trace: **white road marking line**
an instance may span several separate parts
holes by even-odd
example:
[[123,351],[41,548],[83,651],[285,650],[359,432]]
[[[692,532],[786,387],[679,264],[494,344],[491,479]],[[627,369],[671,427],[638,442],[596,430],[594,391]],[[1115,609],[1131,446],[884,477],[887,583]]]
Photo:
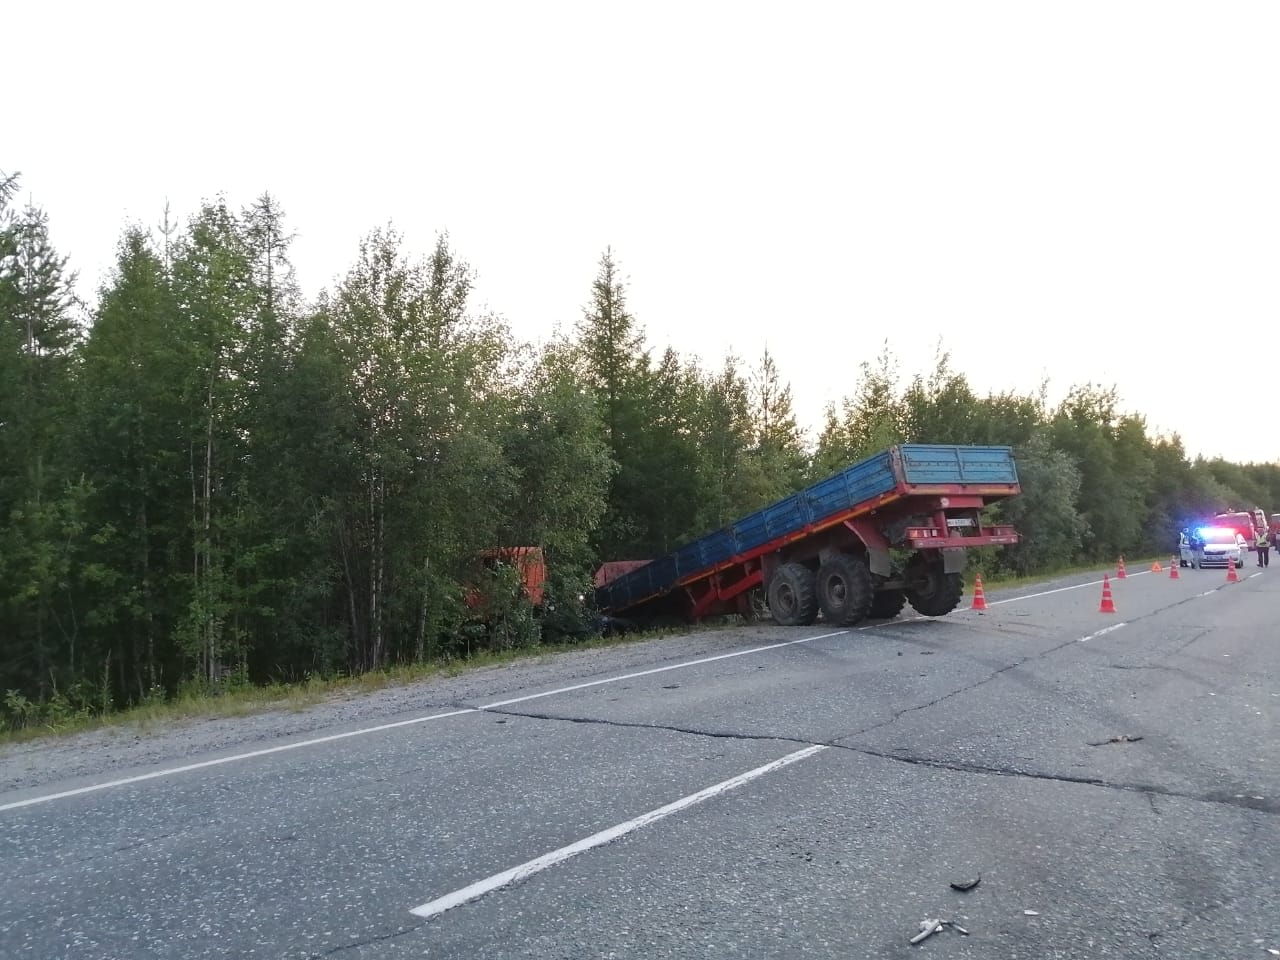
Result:
[[[1036,598],[1102,584],[1101,580],[1074,585],[1000,600],[988,601],[987,605],[992,606]],[[1148,575],[1151,571],[1147,570],[1128,575],[1125,579],[1132,579],[1139,576]],[[1117,578],[1111,577],[1110,581],[1114,583]]]
[[1207,590],[1199,594],[1200,597],[1208,596],[1216,592],[1216,588]]
[[[489,703],[477,708],[467,708],[414,718],[242,753],[206,761],[153,771],[147,773],[12,802],[0,805],[1,812],[173,775],[364,735],[487,710],[586,688],[688,667],[843,635],[851,631],[843,630],[767,645],[565,687],[536,694]],[[1100,584],[1100,580],[999,600],[988,601],[988,606],[1027,600]],[[931,618],[914,617],[855,628],[861,630]],[[1139,571],[1128,578],[1146,575],[1151,571]]]
[[1122,621],[1109,626],[1087,636],[1080,638],[1078,642],[1086,642],[1103,636],[1113,632],[1127,625],[1127,622]]
[[169,768],[7,803],[0,805],[0,812],[21,808],[140,782],[321,744],[462,715],[479,713],[485,710],[577,690],[706,663],[824,639],[848,633],[842,630],[748,649],[613,677],[492,703],[477,708],[465,708],[402,720],[236,754],[229,756]]
[[220,758],[159,770],[133,776],[8,803],[0,805],[0,811],[5,811],[115,787],[267,755],[340,740],[365,734],[418,724],[437,719],[479,712],[475,707],[424,716],[271,747]]
[[841,630],[835,632],[792,640],[698,659],[608,678],[580,683],[543,692],[494,702],[480,706],[479,710],[488,710],[573,691],[698,665],[814,641],[842,635],[850,631]]
[[431,918],[486,894],[522,880],[581,853],[609,843],[627,834],[696,804],[741,786],[759,777],[830,748],[823,745],[815,745],[792,753],[770,763],[734,777],[546,854],[413,908],[410,912],[422,918]]
[[1256,572],[1250,575],[1249,575],[1248,579],[1251,579],[1258,576],[1262,575],[1261,572]]

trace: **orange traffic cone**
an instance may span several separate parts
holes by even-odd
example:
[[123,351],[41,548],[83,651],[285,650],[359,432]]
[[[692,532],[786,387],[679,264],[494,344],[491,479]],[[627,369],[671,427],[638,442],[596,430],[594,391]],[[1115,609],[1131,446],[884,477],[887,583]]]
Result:
[[1179,560],[1177,556],[1172,556],[1171,560],[1169,578],[1175,580],[1180,579],[1179,566]]
[[1228,557],[1228,565],[1227,582],[1238,582],[1239,578],[1236,572],[1234,557]]
[[1109,577],[1104,573],[1101,604],[1099,610],[1100,613],[1112,614],[1117,612],[1113,600]]
[[1157,561],[1152,564],[1151,571],[1153,573],[1158,573],[1162,572],[1162,565]]
[[1117,579],[1126,579],[1127,577],[1124,560],[1122,554],[1119,558],[1117,575]]
[[975,578],[973,597],[972,604],[970,609],[980,611],[985,611],[987,607],[980,573]]

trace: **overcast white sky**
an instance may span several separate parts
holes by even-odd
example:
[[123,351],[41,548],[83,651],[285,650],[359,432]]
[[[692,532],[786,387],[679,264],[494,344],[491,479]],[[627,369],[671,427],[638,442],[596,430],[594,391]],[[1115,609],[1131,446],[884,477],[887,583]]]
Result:
[[0,169],[21,172],[25,195],[49,211],[55,241],[81,272],[83,294],[96,289],[126,221],[158,222],[166,198],[180,216],[220,191],[237,207],[267,189],[277,195],[298,234],[293,256],[308,295],[346,271],[362,234],[391,220],[423,254],[441,229],[479,274],[478,297],[530,341],[577,320],[602,250],[612,244],[630,283],[630,304],[653,342],[718,363],[728,348],[753,361],[768,344],[792,384],[801,418],[816,426],[825,404],[853,391],[859,362],[874,358],[886,336],[908,375],[927,369],[939,336],[979,390],[1033,389],[1047,374],[1056,399],[1074,381],[1111,383],[1155,428],[1180,431],[1190,451],[1248,461],[1280,459],[1280,437],[1272,427],[1280,373],[1275,361],[1280,205],[1279,3],[1088,2],[596,3],[243,3],[43,2],[16,4],[4,14],[5,107]]

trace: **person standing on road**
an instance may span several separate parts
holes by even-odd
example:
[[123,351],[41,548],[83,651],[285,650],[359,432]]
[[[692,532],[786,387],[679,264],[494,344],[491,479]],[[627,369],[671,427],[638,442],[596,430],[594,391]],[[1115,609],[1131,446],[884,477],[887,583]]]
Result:
[[1190,539],[1190,545],[1192,553],[1192,564],[1195,569],[1201,569],[1203,564],[1204,554],[1204,539],[1198,528],[1191,532]]
[[1258,556],[1258,565],[1260,568],[1269,566],[1269,556],[1270,538],[1265,528],[1259,528],[1257,534],[1255,541],[1255,545]]

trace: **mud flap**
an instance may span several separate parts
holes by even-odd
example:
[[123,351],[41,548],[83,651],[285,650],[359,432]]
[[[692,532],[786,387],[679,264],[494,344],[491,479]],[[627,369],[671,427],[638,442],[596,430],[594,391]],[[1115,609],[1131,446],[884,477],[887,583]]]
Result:
[[890,552],[887,548],[869,547],[867,549],[869,571],[873,574],[886,579],[890,579],[892,575],[892,565]]
[[944,573],[950,574],[955,573],[962,573],[967,567],[967,551],[962,548],[946,548],[941,551],[942,555]]

